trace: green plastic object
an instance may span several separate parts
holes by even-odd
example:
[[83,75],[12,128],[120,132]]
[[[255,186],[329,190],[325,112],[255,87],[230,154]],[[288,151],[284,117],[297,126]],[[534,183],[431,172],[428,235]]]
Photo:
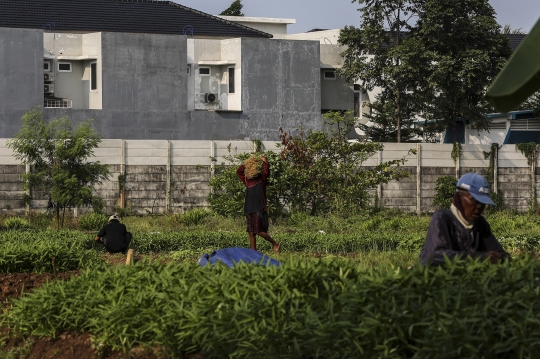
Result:
[[498,111],[505,113],[513,110],[535,92],[540,89],[540,18],[528,35],[527,35],[488,89],[486,96],[487,101],[491,103]]

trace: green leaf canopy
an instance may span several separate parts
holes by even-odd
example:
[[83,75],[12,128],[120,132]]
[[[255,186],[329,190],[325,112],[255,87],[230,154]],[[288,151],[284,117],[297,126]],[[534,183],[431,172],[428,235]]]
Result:
[[540,20],[539,20],[514,53],[505,66],[495,79],[487,91],[486,98],[498,111],[507,112],[514,109],[531,95],[540,89]]

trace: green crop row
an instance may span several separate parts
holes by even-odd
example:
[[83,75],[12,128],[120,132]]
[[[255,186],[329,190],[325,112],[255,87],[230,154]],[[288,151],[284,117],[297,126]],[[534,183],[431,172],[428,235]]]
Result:
[[68,329],[93,333],[97,343],[127,351],[135,345],[164,345],[173,357],[180,357],[186,352],[202,351],[209,358],[452,358],[527,358],[540,356],[540,318],[536,315],[540,310],[540,262],[527,258],[519,258],[508,264],[494,265],[484,262],[451,263],[444,269],[431,269],[418,266],[405,270],[363,272],[344,259],[323,260],[284,260],[281,268],[239,265],[233,269],[218,266],[211,268],[200,267],[193,263],[161,265],[139,265],[93,271],[89,270],[67,282],[53,282],[14,301],[3,317],[3,324],[19,335],[55,336]]
[[[75,270],[100,263],[99,255],[104,253],[104,248],[93,241],[94,234],[87,234],[77,231],[1,231],[0,236],[0,273],[21,272],[45,272]],[[282,243],[281,251],[286,252],[301,252],[334,254],[391,251],[397,250],[418,252],[424,243],[424,236],[415,234],[402,234],[374,232],[355,235],[349,234],[331,234],[299,232],[290,234],[284,233],[275,233],[274,238]],[[233,247],[247,247],[248,241],[246,232],[212,232],[201,230],[154,233],[136,233],[131,246],[139,254],[182,252],[197,256],[222,248]],[[502,244],[509,251],[540,251],[540,238],[536,236],[518,236],[516,237],[500,238]],[[259,238],[259,250],[271,250],[270,244]]]

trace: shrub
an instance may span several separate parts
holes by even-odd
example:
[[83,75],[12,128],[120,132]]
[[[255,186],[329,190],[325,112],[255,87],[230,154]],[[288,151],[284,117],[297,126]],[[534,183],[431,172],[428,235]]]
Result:
[[456,188],[457,181],[455,177],[451,176],[442,176],[437,178],[435,188],[436,193],[434,197],[433,204],[435,206],[439,209],[449,209],[452,202],[454,193]]
[[11,217],[4,220],[3,227],[8,230],[23,229],[27,229],[31,227],[28,221],[24,219],[16,217]]
[[79,224],[79,228],[82,230],[95,231],[99,231],[102,227],[108,223],[108,218],[106,215],[98,213],[88,213],[80,216],[78,220]]

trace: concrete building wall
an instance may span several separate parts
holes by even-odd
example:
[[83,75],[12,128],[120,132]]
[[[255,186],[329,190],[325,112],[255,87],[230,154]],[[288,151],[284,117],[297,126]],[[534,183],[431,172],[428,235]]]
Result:
[[[84,34],[82,42],[82,55],[94,58],[96,59],[94,60],[85,61],[84,65],[85,67],[85,77],[83,80],[87,81],[84,87],[88,89],[88,94],[85,93],[85,99],[88,95],[88,106],[84,108],[95,109],[102,109],[102,99],[103,95],[102,78],[102,45],[101,41],[102,33],[91,33],[89,34]],[[89,79],[90,75],[90,64],[94,62],[96,63],[97,79],[97,90],[90,90],[90,83]]]
[[0,27],[0,137],[11,137],[18,132],[21,127],[21,118],[23,114],[37,106],[42,106],[44,97],[43,78],[43,32],[39,30],[34,30],[7,28]]
[[[353,110],[354,102],[354,88],[352,83],[347,83],[335,73],[333,69],[321,69],[320,75],[321,99],[321,110]],[[329,79],[325,78],[325,72],[334,72],[335,79]]]
[[[77,61],[61,60],[59,61],[55,61],[54,73],[55,79],[54,83],[55,89],[54,95],[60,98],[64,98],[72,100],[72,109],[80,109],[89,108],[84,104],[88,105],[89,86],[87,92],[85,89],[88,85],[89,80],[84,80],[84,74],[85,70],[83,61]],[[58,64],[67,63],[71,64],[72,72],[58,72]]]
[[279,127],[289,130],[293,130],[302,127],[306,129],[318,129],[322,128],[321,110],[319,43],[310,41],[242,39],[242,102],[243,118],[246,122],[250,139],[277,139],[279,135]]
[[[103,32],[102,41],[103,110],[124,112],[127,114],[131,111],[150,111],[161,112],[186,111],[187,107],[186,97],[187,93],[186,64],[187,55],[186,36],[174,35],[111,33]],[[130,123],[129,115],[116,119],[128,127]]]

